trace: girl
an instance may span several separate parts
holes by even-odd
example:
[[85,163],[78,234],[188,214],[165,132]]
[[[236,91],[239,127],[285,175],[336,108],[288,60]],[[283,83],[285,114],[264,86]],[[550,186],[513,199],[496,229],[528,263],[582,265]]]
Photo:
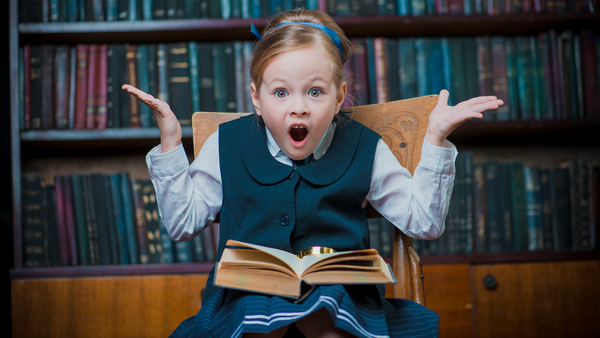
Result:
[[[327,15],[317,11],[295,10],[276,16],[266,28],[256,47],[251,67],[251,94],[256,113],[222,125],[206,142],[195,161],[189,165],[181,143],[181,127],[167,104],[126,84],[122,87],[154,110],[160,131],[161,144],[149,152],[146,158],[165,226],[174,240],[187,240],[197,235],[222,212],[218,258],[223,251],[225,242],[230,238],[286,250],[295,254],[313,246],[325,246],[339,251],[369,248],[369,240],[365,207],[367,201],[396,226],[413,238],[434,239],[442,234],[454,177],[454,161],[458,150],[445,139],[460,124],[471,118],[481,118],[484,111],[498,108],[503,102],[493,97],[474,98],[453,107],[447,105],[448,91],[442,90],[437,105],[431,114],[421,160],[413,176],[399,164],[378,134],[338,113],[347,91],[343,68],[350,55],[349,41],[335,22]],[[214,286],[211,271],[199,313],[185,321],[173,332],[173,336],[240,337],[278,337],[302,334],[308,337],[338,337],[437,336],[438,315],[410,300],[385,300],[375,285],[348,286],[330,285],[317,287],[306,299],[297,303],[278,297],[225,289]]]

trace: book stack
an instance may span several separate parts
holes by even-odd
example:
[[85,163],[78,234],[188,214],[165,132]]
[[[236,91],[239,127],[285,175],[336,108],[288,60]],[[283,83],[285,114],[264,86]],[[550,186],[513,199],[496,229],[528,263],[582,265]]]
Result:
[[559,33],[551,30],[534,36],[496,36],[421,38],[366,38],[353,40],[354,52],[348,68],[351,72],[349,97],[354,98],[357,105],[371,104],[439,93],[443,88],[450,92],[449,104],[453,105],[478,95],[495,95],[506,103],[498,109],[484,113],[484,121],[600,118],[600,88],[598,80],[599,37],[590,31],[573,32],[567,31]]
[[472,163],[472,153],[464,152],[458,155],[456,165],[457,173],[449,210],[445,224],[445,232],[439,239],[431,241],[414,241],[415,249],[422,255],[488,253],[524,251],[581,251],[597,249],[600,230],[598,211],[600,207],[600,164],[583,159],[570,160],[553,167],[524,166],[522,162],[487,160],[483,163]]
[[131,179],[128,173],[123,173],[55,176],[52,183],[43,185],[41,175],[34,173],[22,174],[22,197],[24,267],[47,267],[62,266],[167,263],[214,261],[216,235],[214,227],[209,227],[200,235],[189,241],[172,242],[159,216],[154,187],[149,179]]
[[349,0],[327,0],[327,9],[329,14],[335,16],[363,16],[386,15],[409,16],[460,15],[497,15],[527,13],[594,13],[597,9],[597,1],[540,0],[536,1],[508,0],[400,0],[396,1],[388,0],[381,1],[367,0],[363,1]]
[[86,0],[26,0],[19,3],[20,23],[50,22],[117,21],[159,20],[212,19],[232,19],[265,18],[273,16],[282,11],[296,8],[317,9],[318,4],[317,0],[223,0]]

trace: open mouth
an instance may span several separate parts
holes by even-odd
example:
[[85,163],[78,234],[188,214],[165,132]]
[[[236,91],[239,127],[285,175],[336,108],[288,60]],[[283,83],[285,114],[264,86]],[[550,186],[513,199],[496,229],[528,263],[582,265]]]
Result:
[[308,129],[303,125],[292,125],[289,131],[290,136],[294,142],[294,144],[298,146],[302,144],[305,140],[308,134]]

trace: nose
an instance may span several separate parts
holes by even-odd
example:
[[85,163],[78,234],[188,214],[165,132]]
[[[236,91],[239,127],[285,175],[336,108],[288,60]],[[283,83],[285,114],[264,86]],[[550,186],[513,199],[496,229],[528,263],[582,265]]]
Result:
[[296,96],[292,102],[291,106],[290,107],[290,114],[300,116],[307,115],[311,112],[307,104],[306,99],[304,96]]

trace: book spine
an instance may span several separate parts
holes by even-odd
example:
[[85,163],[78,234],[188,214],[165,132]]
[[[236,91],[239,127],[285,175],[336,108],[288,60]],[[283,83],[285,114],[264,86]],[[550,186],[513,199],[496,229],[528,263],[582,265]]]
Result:
[[493,94],[498,98],[504,101],[504,105],[500,106],[496,111],[496,120],[508,120],[509,116],[509,112],[512,108],[508,95],[508,85],[506,73],[506,68],[505,49],[504,38],[495,36],[491,38],[490,42],[491,50],[492,69],[493,77]]
[[521,36],[516,38],[515,42],[516,46],[517,63],[516,64],[518,84],[518,100],[520,107],[521,119],[534,119],[534,103],[536,96],[534,92],[534,71],[532,64],[532,51],[529,37]]
[[227,92],[226,96],[227,98],[226,102],[227,112],[237,112],[236,93],[236,76],[235,69],[234,50],[232,42],[224,42],[224,56],[226,75],[226,88]]
[[69,73],[69,84],[68,117],[68,129],[74,129],[75,114],[76,100],[76,90],[77,82],[76,84],[77,64],[77,54],[75,45],[69,48],[70,57],[69,55],[70,60],[69,65],[70,66]]
[[593,250],[598,248],[600,229],[600,166],[596,164],[590,164],[588,181],[589,187],[589,211],[590,243],[590,248]]
[[145,264],[150,263],[150,254],[148,248],[146,221],[144,207],[142,199],[142,186],[139,180],[135,179],[131,179],[132,189],[132,196],[135,213],[135,218],[137,227],[137,237],[139,245],[139,260],[141,264]]
[[25,267],[40,267],[44,265],[44,248],[43,225],[43,191],[41,177],[39,174],[22,174],[21,178],[22,192],[21,190],[22,202],[22,217],[23,223],[22,227],[23,239],[23,262]]
[[108,70],[107,57],[108,45],[103,44],[98,47],[98,79],[96,88],[95,103],[95,127],[102,130],[107,128],[107,86]]
[[515,251],[526,251],[528,247],[527,205],[526,194],[526,184],[524,174],[524,168],[522,162],[512,162],[509,169],[510,189],[511,213],[512,217],[511,222],[513,227],[514,247]]
[[160,234],[160,228],[156,195],[151,181],[149,179],[145,180],[139,180],[141,187],[141,194],[144,211],[144,215],[146,223],[146,236],[150,258],[150,263],[164,263],[164,260],[162,256],[162,250]]
[[227,112],[227,85],[226,66],[224,58],[224,49],[225,47],[223,43],[214,43],[212,46],[213,74],[214,88],[214,93],[215,107],[217,112]]
[[67,234],[69,255],[70,261],[70,265],[75,266],[79,265],[80,260],[78,256],[77,239],[76,229],[72,188],[71,180],[69,176],[65,176],[63,181],[64,193],[63,197],[64,199],[64,205],[66,230]]
[[48,184],[43,187],[43,196],[42,215],[43,223],[42,227],[43,235],[43,262],[42,266],[47,266],[54,267],[61,266],[60,257],[61,253],[60,252],[59,239],[57,221],[57,214],[54,184]]
[[414,40],[415,62],[415,68],[416,84],[417,96],[423,96],[428,94],[429,80],[429,74],[427,64],[427,39],[423,38],[417,38]]
[[487,194],[487,212],[488,236],[488,248],[489,252],[499,252],[503,251],[503,231],[502,233],[503,217],[502,210],[500,203],[499,193],[501,184],[499,176],[499,163],[492,161],[487,161],[485,166]]
[[[148,69],[148,61],[149,45],[145,44],[137,45],[137,49],[136,58],[139,89],[146,93],[150,93],[150,85]],[[139,104],[139,111],[140,127],[145,128],[150,127],[151,123],[151,117],[152,113],[149,107],[144,104]]]
[[527,223],[527,247],[529,251],[536,251],[544,249],[543,218],[543,206],[541,186],[539,172],[539,168],[535,167],[523,167],[524,173],[526,203]]
[[21,92],[23,96],[22,104],[23,114],[23,122],[22,129],[27,130],[31,129],[31,45],[25,45],[23,48],[23,56],[21,59],[23,74],[23,87]]
[[[394,39],[387,39],[386,46],[388,83],[389,91],[389,100],[392,101],[400,100],[400,76],[399,72],[398,51],[398,40]],[[348,66],[348,71],[350,71],[350,66]]]
[[508,101],[504,105],[509,105],[508,120],[517,120],[521,119],[520,105],[518,91],[518,76],[517,65],[516,42],[514,37],[504,37],[505,56],[506,68],[506,76],[508,97]]
[[598,59],[596,41],[593,32],[586,30],[582,30],[582,69],[585,94],[585,100],[586,116],[589,118],[596,118],[600,117],[600,97],[598,94],[600,91],[598,65]]
[[120,88],[122,84],[119,83],[119,70],[118,59],[119,55],[117,50],[118,46],[114,44],[109,44],[107,52],[107,66],[108,70],[107,75],[107,123],[107,128],[119,128],[120,126],[119,113],[120,104],[119,106],[120,96],[125,94]]
[[[188,42],[188,52],[190,71],[190,80],[191,102],[191,111],[196,112],[200,111],[200,89],[199,74],[198,55],[199,51],[197,42]],[[241,92],[243,93],[243,88]]]
[[[243,112],[246,106],[245,101],[245,93],[244,89],[245,81],[245,75],[243,67],[244,60],[243,57],[243,43],[240,41],[234,41],[232,51],[233,49],[234,77],[233,77],[235,86],[229,86],[234,89],[233,92],[235,99],[235,105],[234,112]],[[192,113],[193,112],[197,111],[192,109]]]
[[402,38],[398,40],[399,67],[400,85],[400,99],[405,99],[415,97],[417,96],[417,77],[415,71],[416,68],[415,63],[414,40],[411,38]]
[[80,265],[90,265],[88,235],[87,233],[85,208],[84,203],[83,189],[81,176],[77,174],[70,176],[73,199],[73,211],[74,215],[77,250],[77,254],[79,259]]
[[55,110],[55,129],[64,129],[68,128],[69,122],[68,118],[69,88],[69,82],[70,78],[69,74],[70,68],[69,66],[70,60],[69,46],[57,46],[54,61],[55,105],[54,112]]
[[373,38],[374,57],[375,77],[375,83],[377,99],[377,103],[384,103],[389,101],[389,92],[388,71],[387,58],[386,47],[387,39],[383,38]]
[[77,45],[76,48],[77,58],[75,100],[75,106],[74,129],[85,129],[86,127],[87,92],[88,76],[88,59],[89,45]]
[[365,41],[366,49],[367,71],[367,75],[369,95],[369,104],[377,104],[376,81],[375,83],[376,74],[375,70],[374,53],[373,38],[366,38]]
[[91,177],[90,175],[85,175],[80,178],[82,179],[83,195],[85,210],[86,228],[88,237],[89,259],[91,265],[96,265],[100,264],[100,252],[98,240],[98,232],[96,214],[92,192],[93,191]]
[[464,187],[463,191],[464,199],[464,222],[465,246],[464,253],[472,253],[475,251],[474,238],[474,222],[473,199],[473,153],[469,151],[463,153],[464,159],[463,157],[464,163],[463,167],[464,171]]
[[540,168],[540,180],[542,200],[543,235],[544,236],[543,243],[543,250],[550,251],[554,250],[553,233],[553,228],[552,203],[551,199],[550,174],[550,170],[547,168]]
[[103,193],[101,197],[103,199],[104,207],[106,211],[106,225],[105,225],[108,234],[111,264],[121,264],[124,263],[120,260],[118,232],[116,215],[114,207],[113,195],[111,189],[111,179],[109,174],[102,174]]
[[586,159],[579,159],[576,164],[578,168],[579,179],[578,180],[579,186],[578,190],[579,192],[577,208],[579,208],[579,250],[588,250],[592,249],[591,242],[590,215],[589,210],[590,197],[589,174],[590,166]]
[[69,266],[70,264],[69,242],[68,238],[66,221],[65,210],[65,189],[64,185],[65,177],[61,176],[55,176],[54,181],[55,193],[56,209],[58,236],[59,247],[60,249],[59,264],[62,266]]
[[47,130],[54,128],[55,114],[54,116],[55,102],[54,64],[54,54],[55,52],[54,45],[42,45],[41,48],[41,129]]
[[109,265],[114,263],[113,253],[111,247],[111,238],[109,230],[110,222],[108,218],[112,215],[109,215],[104,196],[106,196],[104,174],[96,173],[98,174],[91,174],[91,185],[92,189],[91,192],[93,200],[93,207],[95,212],[97,237],[99,253],[99,260],[102,265]]
[[97,74],[98,68],[98,53],[99,45],[93,44],[89,46],[88,58],[87,87],[86,103],[85,118],[85,129],[91,129],[95,128],[95,113],[96,106],[95,102],[96,94],[96,87],[98,83],[98,78]]
[[169,90],[170,106],[182,126],[191,125],[190,102],[190,81],[188,48],[186,43],[175,43],[167,45],[168,53]]
[[547,108],[546,105],[546,100],[545,83],[546,83],[542,49],[540,41],[534,36],[530,36],[529,40],[531,55],[531,60],[533,96],[533,117],[535,120],[539,120],[543,119]]
[[369,100],[368,79],[367,70],[366,47],[363,39],[354,39],[355,45],[354,53],[352,57],[353,58],[355,81],[354,89],[358,106],[359,105],[369,104]]
[[558,251],[567,250],[571,250],[571,214],[569,178],[569,172],[567,168],[562,168],[554,167],[550,169],[549,178],[550,193],[552,213],[552,225],[554,250]]
[[473,172],[473,199],[474,221],[474,251],[478,253],[487,252],[488,245],[487,242],[487,236],[488,228],[486,216],[487,216],[487,204],[486,181],[485,164],[475,164]]
[[161,43],[157,45],[157,70],[158,98],[163,101],[170,102],[169,94],[168,77],[167,57],[168,57],[166,44]]
[[[135,87],[139,86],[138,78],[137,61],[137,46],[128,44],[125,51],[126,55],[127,79],[129,80],[126,82]],[[129,128],[140,128],[140,112],[139,101],[133,95],[129,95]]]
[[131,180],[128,173],[120,173],[120,190],[123,202],[123,209],[124,225],[126,234],[128,253],[128,260],[133,264],[139,264],[139,259],[137,237],[137,228],[133,198]]
[[198,60],[202,60],[203,66],[199,68],[200,101],[200,105],[201,111],[216,111],[214,91],[214,87],[213,72],[212,43],[200,43],[198,46]]

